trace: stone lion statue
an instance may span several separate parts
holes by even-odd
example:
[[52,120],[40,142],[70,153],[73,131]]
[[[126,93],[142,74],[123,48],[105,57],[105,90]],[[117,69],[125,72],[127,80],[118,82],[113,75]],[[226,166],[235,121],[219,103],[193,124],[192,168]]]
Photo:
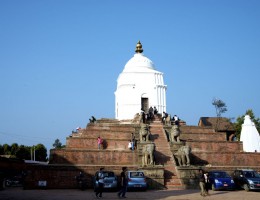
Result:
[[142,166],[153,165],[154,165],[154,155],[155,145],[154,143],[151,143],[143,145],[142,154]]
[[170,141],[173,142],[180,142],[180,130],[178,125],[173,125],[170,132]]
[[142,121],[142,116],[138,113],[137,112],[131,122],[134,123],[138,123],[139,125]]
[[149,125],[147,124],[143,124],[142,122],[141,127],[139,132],[140,138],[140,142],[145,141],[149,141],[150,132],[149,129]]
[[187,146],[183,146],[179,148],[177,152],[173,154],[175,158],[177,158],[179,166],[190,166],[190,154],[191,150],[190,146],[186,145]]

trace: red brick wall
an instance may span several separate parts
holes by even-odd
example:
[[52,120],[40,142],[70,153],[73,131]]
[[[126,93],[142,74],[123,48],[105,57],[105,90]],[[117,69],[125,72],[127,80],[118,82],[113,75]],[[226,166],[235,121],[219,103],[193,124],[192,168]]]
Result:
[[133,152],[129,150],[122,151],[110,150],[87,150],[77,149],[79,150],[73,149],[60,150],[52,149],[51,152],[50,163],[63,164],[83,164],[90,165],[88,164],[103,165],[113,165],[117,164],[124,165],[135,165],[138,161],[138,157],[137,152]]

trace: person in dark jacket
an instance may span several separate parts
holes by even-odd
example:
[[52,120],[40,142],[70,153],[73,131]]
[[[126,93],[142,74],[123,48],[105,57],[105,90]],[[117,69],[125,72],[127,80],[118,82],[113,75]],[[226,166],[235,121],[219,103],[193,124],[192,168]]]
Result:
[[120,199],[121,196],[122,198],[126,198],[125,193],[126,195],[128,181],[127,174],[127,167],[122,167],[122,171],[120,175],[121,179],[121,188],[117,195]]
[[199,181],[199,185],[201,190],[200,195],[202,196],[206,196],[207,194],[206,195],[205,184],[205,178],[204,173],[202,169],[199,169],[199,176],[198,174]]
[[104,185],[104,177],[103,172],[104,168],[100,168],[100,169],[97,175],[98,187],[95,192],[97,198],[102,198],[103,191]]

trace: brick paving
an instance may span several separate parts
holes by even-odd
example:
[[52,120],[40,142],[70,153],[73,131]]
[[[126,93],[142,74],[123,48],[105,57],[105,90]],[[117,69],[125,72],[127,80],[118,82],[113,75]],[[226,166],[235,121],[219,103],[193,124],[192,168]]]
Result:
[[[210,196],[204,197],[199,196],[199,190],[151,190],[153,191],[139,192],[127,192],[127,199],[133,199],[140,200],[144,199],[155,200],[202,200],[200,199],[209,200],[253,200],[260,199],[260,192],[251,191],[247,192],[243,190],[229,191],[210,191]],[[51,190],[25,190],[18,188],[6,188],[0,191],[0,200],[89,200],[96,199],[93,190],[88,190],[82,191],[74,189],[67,189],[59,190],[55,189]],[[115,192],[105,192],[102,199],[107,200],[111,200],[118,199]]]

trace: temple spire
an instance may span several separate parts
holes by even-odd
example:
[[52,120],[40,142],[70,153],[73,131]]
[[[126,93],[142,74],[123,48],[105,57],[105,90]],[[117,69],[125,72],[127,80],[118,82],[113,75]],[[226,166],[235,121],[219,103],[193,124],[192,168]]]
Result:
[[143,52],[142,45],[140,41],[137,42],[139,43],[137,43],[135,52],[138,53],[142,53]]

